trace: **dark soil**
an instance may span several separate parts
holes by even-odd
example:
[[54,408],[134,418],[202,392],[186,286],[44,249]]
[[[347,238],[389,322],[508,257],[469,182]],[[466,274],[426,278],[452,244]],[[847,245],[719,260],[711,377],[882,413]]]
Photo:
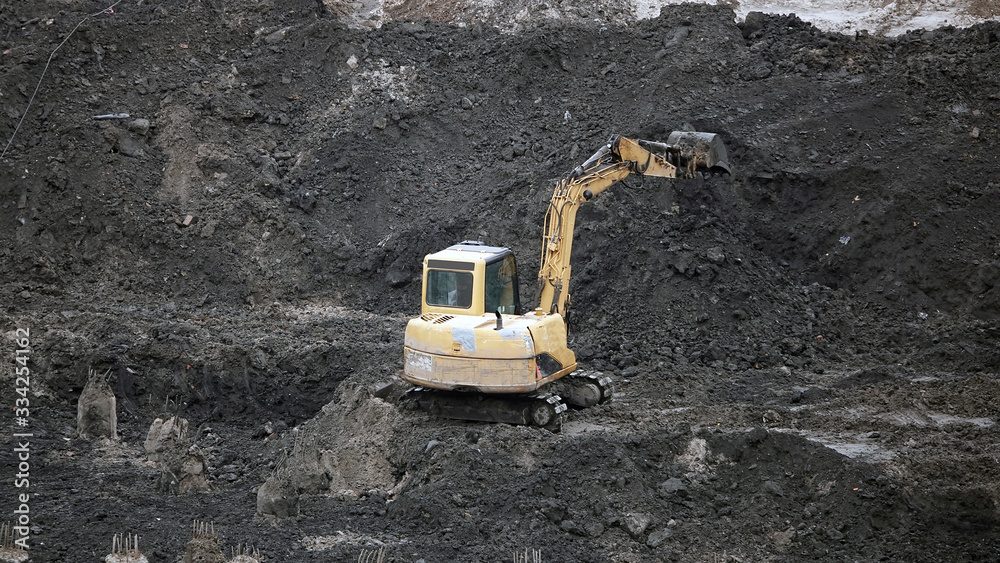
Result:
[[[348,25],[320,2],[179,1],[120,3],[110,15],[90,1],[17,2],[0,7],[0,140],[13,139],[0,163],[0,267],[3,382],[0,401],[14,412],[17,329],[30,329],[28,427],[2,417],[0,499],[10,515],[21,492],[30,492],[32,561],[103,561],[115,533],[136,533],[150,562],[179,561],[196,521],[214,521],[225,550],[252,543],[267,561],[350,561],[383,544],[386,561],[510,561],[514,552],[539,548],[545,561],[988,561],[1000,555],[1000,377],[1000,23],[913,32],[894,38],[826,33],[792,16],[752,14],[738,24],[727,6],[682,5],[665,8],[658,18],[621,25],[570,18],[532,22],[508,34],[481,22],[458,27],[426,19],[391,21],[378,28]],[[371,388],[401,370],[403,328],[418,309],[422,255],[469,238],[516,251],[529,295],[538,262],[541,222],[552,185],[614,134],[661,140],[678,128],[719,133],[729,147],[734,174],[676,182],[632,179],[582,208],[574,248],[572,345],[584,367],[613,375],[619,393],[613,404],[570,413],[563,431],[438,420],[371,396]],[[167,487],[142,446],[154,417],[178,413],[190,421],[212,490],[181,494]],[[117,399],[119,440],[78,438],[76,406],[91,370],[107,376]],[[298,514],[281,519],[257,513],[257,490],[270,479],[289,483],[298,499]],[[30,488],[15,488],[17,432],[31,431]],[[418,13],[405,2],[398,16],[438,15],[447,2]]]

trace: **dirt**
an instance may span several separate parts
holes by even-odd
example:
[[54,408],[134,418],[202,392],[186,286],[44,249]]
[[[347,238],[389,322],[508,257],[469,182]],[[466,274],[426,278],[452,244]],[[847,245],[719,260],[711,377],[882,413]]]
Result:
[[[6,514],[29,504],[31,561],[103,561],[116,534],[135,534],[148,561],[182,561],[205,522],[212,522],[212,555],[259,551],[265,561],[354,561],[380,552],[385,561],[501,561],[537,549],[545,561],[985,561],[1000,554],[1000,406],[1000,241],[996,238],[1000,200],[1000,23],[913,31],[893,37],[825,32],[794,16],[751,13],[738,22],[730,6],[667,5],[656,19],[636,19],[625,3],[369,3],[213,1],[121,2],[109,13],[90,1],[66,0],[0,6],[1,214],[3,405],[28,408],[25,426],[3,416],[0,492]],[[404,323],[418,311],[421,256],[467,238],[514,249],[530,296],[544,210],[553,183],[616,134],[659,140],[678,128],[719,133],[729,148],[734,174],[682,181],[629,180],[581,209],[574,249],[572,344],[583,367],[615,377],[616,401],[568,415],[563,431],[448,421],[406,409],[376,387],[400,371]],[[142,447],[153,421],[178,415],[190,422],[189,451],[207,485],[182,494]],[[115,395],[117,438],[80,438],[75,419],[87,381],[102,376]],[[30,486],[17,487],[19,437],[30,436]],[[31,370],[29,390],[15,380],[19,359]]]

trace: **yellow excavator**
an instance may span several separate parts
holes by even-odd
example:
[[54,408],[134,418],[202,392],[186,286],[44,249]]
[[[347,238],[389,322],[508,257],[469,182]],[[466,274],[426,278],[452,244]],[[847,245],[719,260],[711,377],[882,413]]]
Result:
[[407,395],[422,409],[447,418],[527,424],[558,430],[567,403],[582,408],[609,401],[614,391],[610,377],[578,370],[574,352],[568,348],[566,319],[571,302],[569,292],[571,248],[578,207],[604,190],[634,174],[670,178],[691,178],[705,171],[730,173],[726,148],[717,134],[694,132],[672,132],[664,143],[615,136],[556,185],[544,219],[539,277],[539,305],[532,310],[524,310],[520,299],[518,274],[514,254],[508,248],[491,246],[468,240],[426,256],[423,262],[421,315],[409,321],[405,333],[403,379],[415,386]]

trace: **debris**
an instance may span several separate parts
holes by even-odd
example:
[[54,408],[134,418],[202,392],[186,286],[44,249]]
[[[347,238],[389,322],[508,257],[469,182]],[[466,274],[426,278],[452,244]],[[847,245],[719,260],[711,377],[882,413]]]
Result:
[[269,45],[274,45],[280,42],[287,36],[292,27],[287,27],[282,29],[275,31],[265,37],[264,41]]
[[373,392],[373,396],[378,397],[376,398],[386,399],[391,396],[394,392],[397,384],[393,381],[386,381],[380,383],[376,385]]
[[377,550],[369,551],[364,549],[359,556],[358,563],[381,563],[384,561],[385,547],[384,545]]
[[144,450],[149,461],[162,461],[164,452],[170,450],[188,436],[189,421],[176,415],[165,420],[161,418],[156,418],[151,425],[144,443]]
[[299,511],[299,495],[288,479],[278,477],[269,479],[257,490],[257,511],[262,514],[283,518],[298,515]]
[[132,121],[128,124],[128,128],[133,131],[141,135],[145,136],[149,131],[151,127],[151,122],[147,119],[139,118]]
[[10,522],[4,522],[0,527],[0,561],[7,563],[21,563],[29,560],[29,554],[27,550],[22,548],[17,542],[16,544],[15,533],[19,538],[26,537],[22,534],[15,531]]
[[103,376],[91,369],[87,383],[78,401],[77,426],[78,433],[82,438],[103,437],[117,439],[117,423],[116,398],[107,381],[108,371]]
[[621,524],[632,538],[637,538],[642,535],[651,523],[652,518],[649,514],[641,513],[627,513],[621,520]]
[[111,114],[96,115],[91,118],[97,120],[123,119],[127,119],[131,117],[129,113],[115,113]]
[[674,477],[666,480],[659,484],[658,488],[661,495],[668,497],[674,495],[682,497],[686,497],[688,493],[687,488],[682,479]]
[[846,245],[850,242],[851,238],[852,237],[847,236],[844,236],[840,237],[839,242],[844,245]]
[[113,536],[111,553],[106,556],[105,563],[145,563],[149,560],[138,550],[138,534],[117,534]]
[[672,530],[665,528],[650,533],[647,539],[646,545],[651,548],[657,547],[672,536]]
[[542,555],[541,550],[530,549],[530,551],[526,548],[523,553],[515,552],[513,555],[513,563],[542,563]]
[[194,521],[192,539],[187,543],[182,563],[224,563],[226,559],[219,542],[219,537],[214,528],[214,522],[206,522]]
[[711,247],[706,252],[706,258],[712,263],[718,265],[722,265],[725,261],[726,257],[721,247]]
[[232,559],[230,559],[229,563],[261,563],[262,559],[259,549],[248,545],[238,545],[234,549]]

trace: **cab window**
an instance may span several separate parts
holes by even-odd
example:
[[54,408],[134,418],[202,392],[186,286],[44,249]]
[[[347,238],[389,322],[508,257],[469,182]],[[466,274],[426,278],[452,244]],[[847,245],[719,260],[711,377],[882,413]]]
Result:
[[519,313],[519,295],[515,260],[513,254],[509,254],[503,258],[492,263],[486,265],[486,292],[485,313],[515,314]]
[[462,308],[470,308],[472,303],[473,274],[469,272],[459,272],[430,269],[427,274],[427,288],[426,301],[428,305]]

